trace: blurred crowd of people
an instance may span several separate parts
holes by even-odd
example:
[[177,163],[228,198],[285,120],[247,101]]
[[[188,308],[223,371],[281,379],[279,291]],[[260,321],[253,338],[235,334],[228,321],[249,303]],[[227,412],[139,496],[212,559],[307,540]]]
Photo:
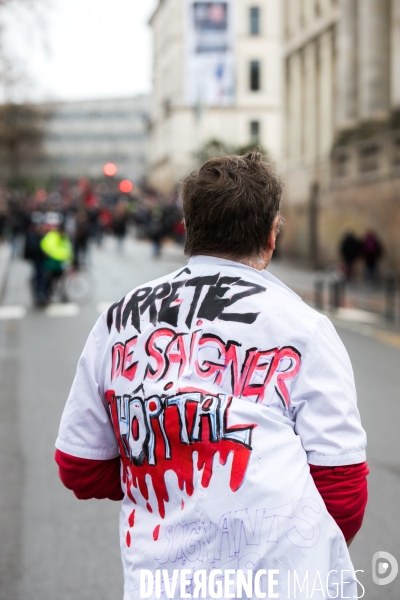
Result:
[[356,266],[361,260],[364,264],[364,278],[366,282],[376,283],[378,278],[378,270],[379,262],[383,255],[383,246],[377,234],[373,230],[368,230],[363,237],[359,237],[352,231],[347,231],[342,238],[339,249],[343,263],[344,275],[348,281],[354,281],[356,274]]
[[[122,251],[128,232],[151,241],[153,257],[160,257],[163,240],[171,238],[180,244],[184,244],[185,232],[180,203],[178,197],[161,198],[149,191],[136,188],[129,194],[119,192],[118,188],[106,183],[92,184],[86,179],[74,184],[64,180],[50,189],[41,188],[31,192],[23,189],[13,190],[0,187],[0,242],[7,237],[11,242],[13,256],[22,256],[33,265],[32,292],[36,305],[46,305],[50,301],[54,285],[67,269],[80,269],[87,266],[89,249],[92,242],[101,247],[105,236],[114,236],[118,250]],[[383,246],[377,234],[369,229],[362,238],[350,230],[346,230],[340,242],[339,249],[344,274],[348,282],[355,281],[362,269],[365,281],[376,283],[378,279],[378,267],[383,254]]]
[[91,185],[86,179],[74,185],[62,181],[51,190],[39,189],[30,193],[25,190],[10,190],[4,188],[0,190],[0,240],[7,238],[11,241],[13,256],[22,256],[33,264],[32,291],[36,305],[46,305],[50,300],[54,284],[63,274],[67,268],[79,269],[87,265],[90,243],[101,245],[105,235],[114,236],[117,248],[122,251],[125,239],[129,231],[152,242],[154,257],[160,257],[163,239],[172,238],[182,244],[185,234],[178,197],[161,198],[152,193],[136,189],[134,193],[122,194],[108,184]]

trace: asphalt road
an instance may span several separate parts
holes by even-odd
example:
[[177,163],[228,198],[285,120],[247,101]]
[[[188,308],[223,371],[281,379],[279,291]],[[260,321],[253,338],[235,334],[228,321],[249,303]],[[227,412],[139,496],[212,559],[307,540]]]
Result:
[[[53,316],[30,307],[28,278],[30,269],[23,261],[14,260],[3,304],[27,306],[26,316],[12,320],[0,320],[0,382],[0,600],[121,600],[123,587],[118,534],[119,503],[108,501],[79,501],[59,482],[53,456],[59,421],[74,374],[78,358],[88,334],[102,308],[137,285],[180,267],[185,262],[180,250],[170,246],[159,260],[152,259],[149,245],[131,241],[121,254],[111,239],[103,248],[93,250],[91,262],[96,284],[96,295],[89,304],[67,316]],[[338,330],[349,352],[355,372],[361,416],[368,435],[368,459],[371,471],[369,482],[370,498],[364,525],[350,549],[355,568],[366,571],[358,576],[366,588],[365,599],[399,600],[400,596],[400,576],[388,586],[377,586],[372,582],[371,563],[373,554],[380,550],[391,552],[400,562],[400,437],[398,431],[400,423],[400,347],[377,340],[373,335],[351,331],[347,326]]]

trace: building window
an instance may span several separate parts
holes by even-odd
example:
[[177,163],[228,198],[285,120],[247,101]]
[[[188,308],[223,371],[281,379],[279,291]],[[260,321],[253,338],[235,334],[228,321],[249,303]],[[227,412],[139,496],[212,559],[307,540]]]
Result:
[[365,146],[360,149],[359,154],[359,170],[363,173],[368,172],[375,171],[379,169],[379,158],[380,148],[377,144],[373,143]]
[[336,169],[335,169],[337,177],[344,177],[348,176],[349,172],[349,155],[346,153],[341,153],[336,156],[335,163]]
[[260,34],[260,12],[261,12],[259,7],[250,7],[249,11],[250,19],[250,35],[255,36],[261,35]]
[[250,63],[250,73],[249,71],[250,79],[249,83],[251,91],[259,91],[261,88],[261,68],[260,61],[256,60],[252,60]]
[[393,163],[395,166],[400,165],[400,137],[399,137],[394,140]]
[[260,131],[261,127],[260,126],[260,122],[256,120],[250,122],[250,143],[256,145],[260,143]]

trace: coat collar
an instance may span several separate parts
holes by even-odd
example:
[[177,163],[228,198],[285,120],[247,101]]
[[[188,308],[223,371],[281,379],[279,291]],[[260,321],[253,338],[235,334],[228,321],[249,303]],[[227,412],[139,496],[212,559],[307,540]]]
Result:
[[302,299],[287,286],[276,277],[266,270],[260,271],[240,262],[225,259],[220,257],[205,255],[195,255],[190,258],[187,265],[213,265],[228,266],[245,270],[261,277],[265,280],[279,287],[291,295],[300,300]]

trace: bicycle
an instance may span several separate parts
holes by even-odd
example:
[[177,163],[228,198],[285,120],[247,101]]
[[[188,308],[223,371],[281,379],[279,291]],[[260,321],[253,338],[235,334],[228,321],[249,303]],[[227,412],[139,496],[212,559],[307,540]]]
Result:
[[93,275],[85,267],[80,267],[79,269],[71,267],[64,270],[62,274],[58,277],[53,290],[53,295],[58,296],[63,303],[69,302],[77,304],[81,306],[90,302],[93,298],[95,294],[95,281]]

